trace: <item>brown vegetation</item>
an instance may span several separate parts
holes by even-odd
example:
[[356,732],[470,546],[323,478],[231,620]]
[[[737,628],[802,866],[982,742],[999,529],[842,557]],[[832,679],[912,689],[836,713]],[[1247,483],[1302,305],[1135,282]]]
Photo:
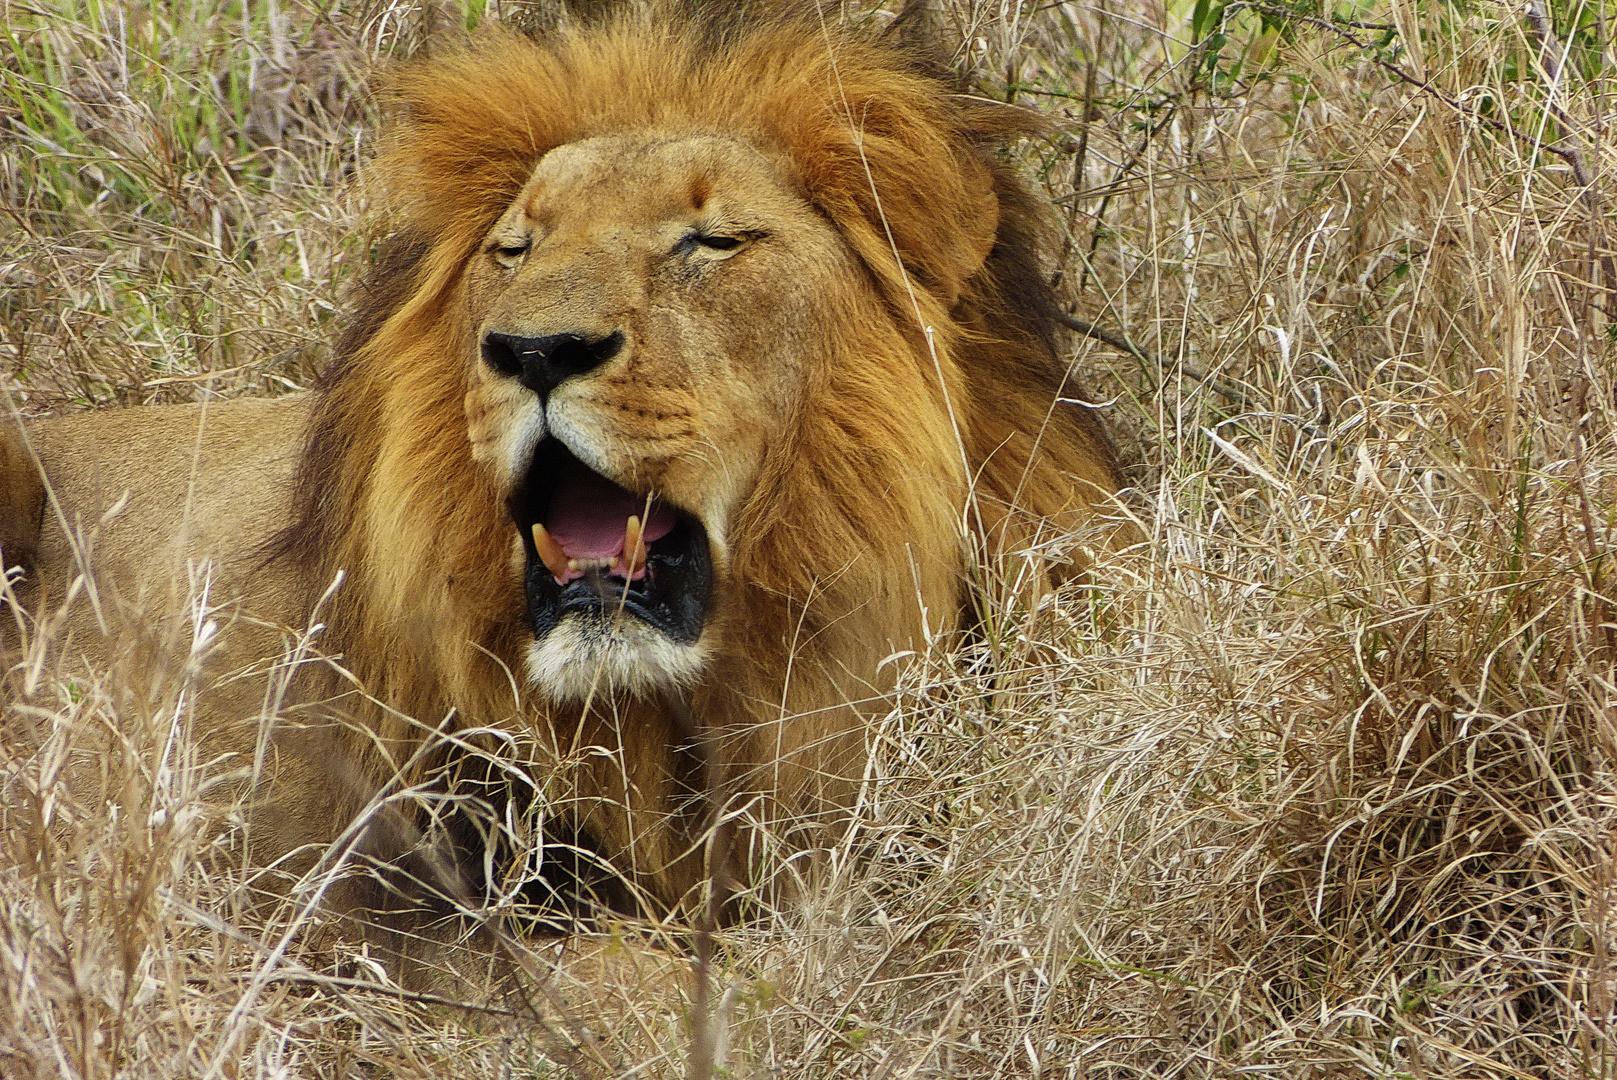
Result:
[[[695,1010],[683,940],[659,954],[634,926],[606,933],[569,964],[538,947],[487,979],[461,982],[458,1005],[401,993],[373,957],[323,938],[310,891],[269,912],[247,903],[254,877],[205,861],[208,762],[194,759],[185,673],[126,663],[74,682],[38,662],[49,626],[25,627],[6,717],[0,915],[0,1073],[22,1076],[681,1074],[710,1055],[736,1076],[1604,1076],[1612,1073],[1615,624],[1609,578],[1614,414],[1602,118],[1610,51],[1605,21],[1553,6],[1537,24],[1506,5],[1377,5],[1282,22],[1273,8],[1227,10],[981,2],[944,5],[984,94],[1039,106],[1065,134],[1024,144],[1019,163],[1056,197],[1068,240],[1057,270],[1074,314],[1130,346],[1074,343],[1091,394],[1131,437],[1145,549],[1104,558],[1092,581],[1031,611],[987,611],[979,644],[912,669],[880,732],[855,831],[811,899],[718,935],[708,1010]],[[26,413],[209,395],[273,394],[310,382],[345,286],[366,263],[356,172],[370,156],[356,79],[371,58],[456,29],[445,7],[232,7],[195,3],[4,10],[0,261],[7,400]],[[97,786],[66,788],[63,765],[87,747],[100,753]]]

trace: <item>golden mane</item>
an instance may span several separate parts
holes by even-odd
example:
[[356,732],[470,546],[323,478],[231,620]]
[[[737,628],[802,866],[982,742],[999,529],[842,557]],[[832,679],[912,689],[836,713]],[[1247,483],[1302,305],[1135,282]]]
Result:
[[[700,722],[735,731],[788,711],[813,714],[877,692],[846,673],[849,650],[872,650],[872,628],[896,636],[881,606],[933,604],[932,629],[952,627],[962,604],[969,533],[986,553],[1021,545],[1041,529],[1071,529],[1123,483],[1111,447],[1092,413],[1063,400],[1076,397],[1055,346],[1056,305],[1037,261],[1042,228],[1037,203],[992,151],[1038,125],[1018,110],[961,96],[897,35],[828,25],[815,13],[697,20],[630,13],[537,39],[493,29],[452,54],[403,65],[386,80],[384,97],[395,117],[379,162],[397,232],[360,295],[357,314],[320,386],[281,555],[300,561],[317,592],[341,569],[348,578],[328,616],[335,645],[382,709],[367,722],[381,738],[378,776],[406,758],[419,737],[403,716],[434,725],[453,712],[482,724],[564,709],[521,700],[513,677],[524,627],[521,597],[509,589],[511,524],[492,482],[470,464],[462,358],[477,348],[463,301],[463,267],[546,152],[583,139],[633,130],[727,133],[784,156],[802,197],[834,227],[858,259],[879,311],[829,297],[827,317],[845,319],[849,354],[878,349],[874,373],[841,375],[799,424],[794,445],[773,454],[741,516],[727,584],[733,684],[725,701],[706,700]],[[920,373],[935,399],[909,408],[886,393],[880,363]],[[679,704],[643,703],[661,739],[688,742],[692,721]],[[659,760],[646,774],[691,790],[684,766]],[[790,654],[810,659],[789,695],[783,685]],[[672,838],[645,865],[668,865],[682,856]],[[812,786],[821,766],[809,760],[795,784]],[[943,567],[916,569],[917,550]],[[804,745],[836,745],[823,731]],[[656,888],[672,903],[681,887]]]

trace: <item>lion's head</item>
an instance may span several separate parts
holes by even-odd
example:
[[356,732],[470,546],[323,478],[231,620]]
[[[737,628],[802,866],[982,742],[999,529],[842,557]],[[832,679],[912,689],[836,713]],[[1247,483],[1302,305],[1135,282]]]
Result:
[[[509,508],[524,555],[527,611],[536,639],[526,659],[531,680],[554,698],[582,700],[598,685],[637,694],[682,688],[700,680],[717,648],[719,583],[729,579],[735,545],[753,546],[745,513],[772,459],[801,460],[802,411],[813,408],[877,296],[835,228],[801,195],[789,157],[736,136],[674,127],[590,137],[546,153],[467,263],[464,288],[477,353],[466,403],[473,457],[491,472]],[[896,408],[937,416],[924,372],[903,369],[883,377]],[[949,466],[930,480],[958,487],[961,463],[946,453],[948,432],[915,424],[915,434],[937,443],[915,455],[929,474],[940,456]],[[891,354],[902,340],[873,340],[866,329],[863,348]],[[947,517],[923,525],[948,529]]]
[[[1059,540],[1121,485],[1111,449],[1054,350],[1052,298],[1036,259],[1037,209],[992,148],[1029,125],[1019,112],[955,94],[893,37],[826,26],[814,14],[702,24],[631,14],[536,41],[505,32],[395,74],[390,94],[399,118],[382,160],[398,230],[322,389],[300,485],[294,547],[326,582],[338,568],[350,574],[333,625],[347,660],[384,704],[433,724],[447,714],[541,732],[544,745],[605,744],[616,759],[577,782],[587,840],[672,902],[689,881],[693,790],[775,806],[762,820],[795,820],[840,802],[861,758],[860,719],[891,683],[886,659],[958,624],[972,558],[1017,549],[1061,562]],[[381,717],[383,744],[411,742],[413,728]]]

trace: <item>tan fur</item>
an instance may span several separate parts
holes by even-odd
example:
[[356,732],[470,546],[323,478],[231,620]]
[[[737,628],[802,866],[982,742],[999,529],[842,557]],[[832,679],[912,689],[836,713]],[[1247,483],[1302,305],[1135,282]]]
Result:
[[[331,706],[377,737],[351,740],[346,757],[376,786],[422,744],[422,725],[490,726],[517,734],[531,768],[556,768],[544,797],[656,908],[678,908],[709,869],[702,837],[721,806],[742,824],[738,871],[757,875],[763,851],[816,845],[864,767],[864,726],[895,678],[885,659],[960,627],[969,565],[1082,527],[1122,484],[1110,445],[1067,377],[1052,344],[1051,301],[1036,258],[1040,217],[1025,189],[992,156],[993,143],[1030,125],[1015,112],[954,96],[895,43],[795,16],[694,27],[669,18],[627,16],[538,42],[503,32],[393,74],[387,95],[398,118],[381,160],[399,233],[312,404],[216,406],[210,435],[199,410],[100,415],[39,428],[43,459],[71,515],[93,515],[128,486],[137,500],[97,543],[102,562],[153,578],[153,559],[213,554],[228,592],[256,615],[295,628],[339,570],[345,574],[324,639],[370,695]],[[587,706],[527,681],[533,635],[525,617],[521,548],[505,504],[535,420],[531,401],[479,361],[478,341],[491,327],[530,335],[582,328],[627,335],[620,355],[555,390],[543,422],[588,449],[592,469],[699,514],[714,539],[717,600],[697,650],[640,684],[602,682]],[[726,253],[678,247],[688,229],[754,228],[759,236]],[[73,556],[59,539],[42,563],[51,590],[72,578]],[[289,522],[273,560],[246,569],[269,529]],[[154,541],[186,507],[192,524],[179,548]],[[285,452],[295,437],[303,448],[294,489]],[[268,410],[274,423],[237,421],[237,410]],[[534,242],[521,257],[497,255],[525,236]],[[294,778],[281,804],[309,796]]]

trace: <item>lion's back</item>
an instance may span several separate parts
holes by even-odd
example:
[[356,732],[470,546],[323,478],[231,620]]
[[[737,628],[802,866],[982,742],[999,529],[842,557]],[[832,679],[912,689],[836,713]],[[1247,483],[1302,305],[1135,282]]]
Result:
[[133,408],[77,414],[30,423],[27,437],[39,461],[49,491],[26,595],[47,606],[64,599],[75,578],[90,569],[97,589],[97,604],[75,602],[67,624],[85,646],[100,632],[90,633],[102,597],[150,617],[187,608],[197,591],[207,583],[211,605],[225,610],[240,602],[243,611],[262,619],[296,626],[300,591],[289,568],[270,566],[257,552],[285,522],[288,492],[308,407],[301,396],[278,399]]

